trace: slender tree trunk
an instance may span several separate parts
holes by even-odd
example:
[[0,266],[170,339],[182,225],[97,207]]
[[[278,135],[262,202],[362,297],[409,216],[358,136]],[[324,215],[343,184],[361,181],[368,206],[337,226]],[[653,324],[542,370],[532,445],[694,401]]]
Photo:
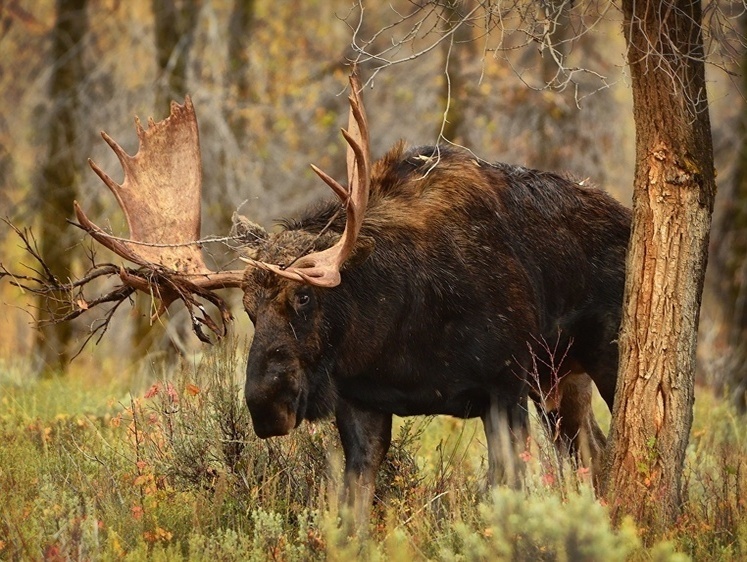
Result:
[[681,478],[692,417],[696,338],[715,188],[711,134],[705,86],[701,26],[702,16],[700,0],[623,0],[624,22],[632,80],[636,134],[636,164],[633,204],[633,226],[628,258],[624,308],[620,340],[620,369],[609,445],[606,495],[616,521],[624,514],[632,514],[640,524],[651,530],[673,523],[681,511]]
[[465,145],[469,144],[466,138],[468,132],[465,128],[465,118],[468,81],[466,69],[471,61],[477,60],[476,42],[472,35],[472,27],[463,23],[464,15],[472,6],[461,0],[449,0],[444,7],[443,24],[445,32],[452,31],[455,25],[459,25],[458,29],[454,32],[451,41],[443,41],[442,48],[444,63],[444,67],[448,74],[444,76],[442,95],[444,109],[449,109],[441,133],[444,138],[452,142]]
[[201,0],[152,0],[152,9],[155,20],[155,37],[157,62],[160,75],[157,82],[156,101],[156,107],[167,115],[173,98],[180,102],[187,92],[187,71],[191,48],[194,42],[195,32],[201,4]]
[[237,173],[236,158],[245,153],[248,135],[251,125],[248,116],[248,109],[259,102],[252,74],[250,55],[250,48],[254,32],[256,0],[235,0],[228,28],[228,71],[225,76],[226,94],[224,101],[223,111],[234,141],[223,143],[219,149],[220,164],[215,184],[221,186],[221,192],[213,195],[214,203],[212,217],[220,225],[230,225],[236,201],[230,197],[241,190],[240,166]]
[[[56,22],[52,32],[52,57],[56,62],[51,76],[50,95],[53,106],[49,119],[48,154],[37,183],[35,197],[41,211],[40,251],[52,271],[59,275],[69,275],[72,262],[72,248],[77,240],[66,221],[71,215],[73,201],[76,197],[80,175],[79,163],[83,160],[77,152],[79,146],[76,119],[78,112],[78,88],[83,78],[84,73],[81,43],[88,29],[87,0],[56,0]],[[59,316],[62,311],[53,300],[44,299],[40,304],[39,327],[37,346],[45,366],[45,375],[64,372],[69,361],[72,327],[69,322],[45,325],[50,320]]]
[[[541,79],[545,84],[547,95],[543,102],[544,107],[538,116],[538,140],[536,150],[538,166],[544,169],[559,171],[567,171],[566,154],[558,148],[563,145],[564,127],[560,121],[572,121],[577,117],[577,113],[569,109],[563,109],[563,105],[574,109],[573,88],[558,89],[557,85],[567,79],[566,71],[559,68],[556,58],[565,63],[573,33],[568,13],[573,3],[549,1],[542,4],[546,19],[550,22],[549,45],[544,45],[541,67]],[[580,38],[576,40],[580,44]]]
[[[170,114],[170,105],[173,100],[182,103],[188,92],[188,71],[191,49],[193,45],[202,0],[151,0],[151,8],[154,16],[156,59],[159,74],[155,86],[155,115],[161,120]],[[180,355],[185,353],[184,342],[190,339],[188,322],[175,323],[168,327],[173,330],[166,340],[163,336],[163,331],[152,325],[150,318],[152,312],[151,303],[147,301],[138,303],[133,329],[133,338],[137,348],[152,348],[154,340],[163,342],[157,345],[166,363],[175,363]]]
[[243,108],[247,104],[253,104],[258,102],[257,95],[252,85],[249,52],[254,24],[256,0],[235,0],[229,25],[228,51],[229,63],[227,86],[234,97],[235,106],[229,116],[229,124],[234,135],[239,141],[245,137],[248,126]]
[[[711,292],[715,293],[721,315],[722,326],[718,326],[727,347],[725,355],[727,359],[722,365],[717,379],[713,381],[721,392],[729,397],[740,413],[747,413],[747,104],[742,97],[737,130],[739,143],[734,151],[735,165],[733,176],[727,180],[727,185],[722,185],[724,204],[719,223],[714,225],[715,242],[713,259],[715,270],[711,272]],[[740,66],[734,72],[741,72],[742,92],[747,92],[747,52],[742,52]],[[742,13],[740,27],[743,37],[747,32],[747,14]]]
[[[735,406],[741,414],[747,412],[747,106],[742,99],[742,112],[740,124],[741,142],[739,149],[738,163],[733,188],[733,207],[730,237],[730,258],[727,263],[730,285],[729,295],[733,302],[733,315],[730,319],[729,340],[734,356],[731,365],[728,388]],[[742,72],[743,92],[747,92],[747,52],[742,57]],[[747,16],[742,14],[742,29],[747,31]]]

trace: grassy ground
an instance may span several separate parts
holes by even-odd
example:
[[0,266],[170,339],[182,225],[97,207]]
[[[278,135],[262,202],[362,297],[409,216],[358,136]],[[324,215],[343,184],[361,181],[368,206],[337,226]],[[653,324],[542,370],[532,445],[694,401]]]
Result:
[[542,435],[535,435],[531,450],[521,460],[527,464],[524,490],[499,489],[489,493],[484,490],[484,443],[480,424],[444,418],[398,420],[393,447],[380,476],[369,535],[352,538],[346,531],[344,510],[336,502],[341,461],[335,427],[330,423],[301,426],[292,436],[262,441],[253,437],[247,412],[239,398],[244,351],[227,345],[169,375],[152,368],[117,378],[84,366],[63,379],[35,381],[24,364],[0,364],[0,560],[409,560],[685,560],[747,560],[747,429],[744,422],[706,392],[699,392],[686,473],[687,500],[680,523],[665,536],[651,538],[628,521],[615,530],[609,524],[606,509],[594,498],[587,475],[557,457]]

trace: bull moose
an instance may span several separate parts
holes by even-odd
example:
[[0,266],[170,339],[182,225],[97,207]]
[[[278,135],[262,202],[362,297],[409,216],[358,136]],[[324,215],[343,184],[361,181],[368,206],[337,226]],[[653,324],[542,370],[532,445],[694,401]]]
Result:
[[[115,238],[93,224],[75,203],[79,225],[102,244],[140,267],[118,270],[122,282],[109,302],[143,289],[161,300],[161,311],[178,298],[187,305],[198,336],[205,326],[222,334],[231,315],[215,289],[233,287],[243,290],[243,304],[255,327],[246,369],[245,397],[256,434],[262,438],[286,435],[303,421],[335,416],[345,458],[345,481],[350,501],[367,511],[372,499],[375,476],[391,442],[392,415],[442,414],[482,418],[487,440],[489,480],[498,483],[518,480],[510,458],[525,445],[530,397],[543,409],[560,442],[572,448],[585,463],[598,471],[606,439],[591,411],[592,383],[612,408],[618,361],[617,336],[621,318],[625,257],[631,224],[631,212],[605,193],[556,174],[483,161],[464,149],[449,146],[408,148],[401,142],[375,163],[369,156],[368,128],[357,77],[351,77],[350,118],[346,132],[348,181],[345,187],[319,169],[313,169],[334,191],[338,199],[322,202],[272,234],[242,218],[235,226],[246,266],[242,270],[210,271],[204,264],[199,247],[201,170],[197,122],[189,97],[182,106],[173,102],[169,118],[138,127],[139,152],[132,157],[102,132],[123,166],[126,177],[120,186],[92,162],[92,167],[116,196],[128,220],[130,240]],[[201,306],[204,299],[220,308],[222,321],[214,322]],[[549,357],[545,341],[567,351],[561,358]]]

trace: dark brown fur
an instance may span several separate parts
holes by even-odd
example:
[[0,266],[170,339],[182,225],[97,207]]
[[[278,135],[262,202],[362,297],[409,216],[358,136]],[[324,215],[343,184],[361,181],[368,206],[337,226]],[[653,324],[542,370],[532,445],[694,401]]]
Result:
[[[429,147],[407,150],[399,144],[373,166],[369,204],[355,252],[343,268],[341,285],[331,289],[310,287],[257,268],[247,268],[244,304],[256,327],[247,368],[246,398],[258,436],[284,435],[303,420],[336,415],[346,458],[346,483],[366,511],[377,469],[389,446],[392,415],[444,414],[483,418],[488,439],[491,480],[515,481],[516,474],[503,451],[502,434],[522,448],[527,421],[527,396],[547,408],[549,421],[560,420],[561,438],[597,468],[605,439],[590,410],[591,379],[611,408],[614,396],[618,358],[616,339],[620,320],[625,257],[630,225],[630,212],[606,194],[554,174],[481,161],[462,149]],[[260,261],[289,264],[301,252],[330,246],[343,231],[344,218],[334,219],[330,230],[322,231],[339,208],[338,202],[315,208],[257,247]],[[553,374],[546,348],[568,350],[564,364]]]

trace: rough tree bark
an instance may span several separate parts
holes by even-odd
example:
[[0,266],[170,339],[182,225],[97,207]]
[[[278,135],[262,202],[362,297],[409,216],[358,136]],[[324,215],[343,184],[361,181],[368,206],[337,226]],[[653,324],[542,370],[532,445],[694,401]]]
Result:
[[[75,245],[76,239],[66,220],[72,213],[72,202],[76,197],[80,175],[80,162],[85,160],[76,152],[79,146],[76,122],[79,102],[78,89],[84,74],[81,43],[88,29],[87,0],[56,0],[56,20],[52,33],[52,57],[56,62],[51,76],[50,98],[53,105],[48,120],[48,153],[35,188],[35,198],[40,209],[42,218],[39,238],[41,254],[52,271],[59,275],[66,275],[70,270],[72,262],[71,248]],[[43,299],[40,303],[39,328],[37,339],[37,348],[44,365],[44,375],[65,372],[71,355],[70,343],[73,328],[69,322],[47,325],[47,321],[60,315],[59,306],[52,300]]]
[[628,43],[628,61],[632,78],[636,135],[636,163],[633,203],[634,219],[628,258],[624,308],[620,340],[621,360],[608,454],[606,496],[616,521],[625,513],[633,515],[642,526],[651,530],[674,522],[681,510],[681,477],[692,416],[696,338],[715,188],[710,125],[704,75],[704,57],[701,30],[702,14],[700,0],[623,0],[624,28]]

